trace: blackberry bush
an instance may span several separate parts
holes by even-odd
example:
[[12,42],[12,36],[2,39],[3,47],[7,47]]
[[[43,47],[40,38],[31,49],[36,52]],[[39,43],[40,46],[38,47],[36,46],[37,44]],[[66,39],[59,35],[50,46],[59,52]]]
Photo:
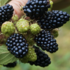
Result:
[[[51,0],[28,0],[28,1],[24,7],[20,7],[21,10],[24,10],[23,14],[19,19],[18,14],[17,16],[18,12],[16,11],[17,12],[17,14],[13,13],[13,11],[15,11],[13,8],[15,8],[11,5],[7,4],[4,6],[0,7],[0,25],[3,25],[0,28],[1,28],[0,35],[0,40],[2,40],[3,44],[4,45],[1,45],[2,43],[0,42],[0,65],[2,65],[6,67],[15,67],[17,62],[15,62],[19,59],[22,63],[30,63],[31,65],[42,66],[40,67],[45,67],[51,64],[51,61],[49,56],[45,53],[46,51],[52,53],[56,52],[58,50],[58,46],[57,42],[55,38],[56,37],[58,36],[58,31],[59,31],[58,29],[60,27],[68,21],[69,21],[70,15],[65,12],[60,11],[56,10],[52,10],[51,12],[51,10],[53,3]],[[12,18],[12,20],[11,21],[7,21],[10,20],[10,19]],[[57,28],[57,29],[55,29],[53,28]],[[19,0],[18,2],[20,3]]]
[[54,11],[49,11],[45,13],[46,14],[39,19],[41,20],[38,20],[38,24],[40,25],[42,29],[52,29],[57,28],[62,26],[68,21],[69,21],[70,16],[69,18],[69,16],[70,15],[65,12],[60,11],[56,10],[52,10]]
[[12,35],[7,39],[6,45],[8,46],[8,50],[14,55],[16,56],[14,57],[21,58],[23,57],[27,54],[28,50],[28,43],[27,45],[26,40],[23,36],[23,35],[16,33]]
[[0,25],[4,22],[10,20],[13,14],[14,9],[13,8],[11,5],[7,4],[4,6],[0,7]]
[[49,31],[42,30],[38,35],[38,36],[35,37],[35,41],[39,47],[40,46],[43,50],[46,50],[51,53],[56,52],[58,49],[58,43],[57,45],[56,41]]
[[32,19],[39,19],[40,15],[41,17],[44,12],[45,14],[45,10],[46,12],[50,6],[49,2],[47,1],[49,0],[30,0],[32,1],[28,1],[27,3],[23,8],[25,14],[26,12],[26,15]]
[[33,62],[28,62],[32,65],[35,64],[37,66],[45,67],[49,65],[51,62],[49,56],[40,50],[38,47],[34,46],[36,54],[37,54],[37,60]]

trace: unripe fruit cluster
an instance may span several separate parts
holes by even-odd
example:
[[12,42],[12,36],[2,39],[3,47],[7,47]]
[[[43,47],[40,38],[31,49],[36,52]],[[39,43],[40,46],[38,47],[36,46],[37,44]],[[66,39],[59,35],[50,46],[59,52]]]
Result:
[[[21,19],[17,21],[16,25],[14,25],[14,23],[8,21],[2,24],[1,29],[1,31],[4,35],[9,36],[14,33],[15,33],[15,31],[16,29],[19,33],[23,34],[24,33],[28,33],[26,32],[30,31],[30,33],[34,35],[38,34],[41,30],[40,26],[36,23],[34,23],[30,25],[28,21],[24,19],[21,18]],[[16,28],[15,29],[15,27],[16,27]]]

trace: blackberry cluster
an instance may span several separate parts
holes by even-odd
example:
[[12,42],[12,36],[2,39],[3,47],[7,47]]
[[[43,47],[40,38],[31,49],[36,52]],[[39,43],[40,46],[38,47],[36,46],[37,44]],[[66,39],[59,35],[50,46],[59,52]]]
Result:
[[7,67],[11,67],[9,68],[14,67],[17,65],[17,62],[12,62],[14,63],[10,63],[6,65],[2,65],[4,66]]
[[49,56],[43,52],[37,47],[34,46],[36,54],[37,54],[37,60],[34,62],[28,62],[32,65],[35,64],[37,66],[45,67],[49,65],[51,62]]
[[13,14],[14,9],[13,8],[11,5],[7,4],[4,6],[0,7],[0,25],[4,22],[10,20]]
[[43,50],[45,50],[51,53],[56,52],[58,49],[58,44],[57,44],[55,39],[54,38],[51,34],[50,31],[48,31],[42,30],[39,34],[39,35],[35,37],[35,41],[39,47],[40,46]]
[[31,18],[32,19],[38,19],[41,15],[42,17],[42,14],[46,11],[47,11],[50,6],[49,1],[47,0],[30,0],[32,1],[29,0],[26,5],[26,6],[23,7],[23,9],[27,16]]
[[65,12],[60,11],[56,10],[52,10],[54,11],[49,12],[51,11],[46,12],[45,15],[40,18],[41,19],[37,21],[39,25],[40,25],[42,29],[52,29],[60,27],[68,21],[69,21],[69,14],[68,14]]
[[14,55],[16,56],[14,57],[21,58],[22,58],[27,54],[28,50],[28,44],[26,42],[25,37],[24,39],[23,35],[15,33],[16,34],[11,35],[7,40],[6,45],[8,46],[8,50]]

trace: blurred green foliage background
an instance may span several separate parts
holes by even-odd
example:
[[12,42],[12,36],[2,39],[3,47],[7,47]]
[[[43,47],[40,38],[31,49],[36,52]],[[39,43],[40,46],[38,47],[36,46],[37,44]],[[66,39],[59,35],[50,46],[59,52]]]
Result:
[[[47,52],[46,53],[50,56],[51,60],[51,64],[47,67],[43,68],[38,66],[33,66],[35,65],[31,66],[32,65],[22,63],[18,61],[18,63],[16,67],[14,68],[8,68],[1,66],[0,65],[0,70],[70,70],[70,21],[68,22],[63,26],[59,28],[59,36],[55,39],[57,39],[57,43],[59,44],[58,48],[59,46],[59,49],[56,53],[52,54],[51,54]],[[70,6],[61,10],[64,11],[66,11],[69,15],[70,13]],[[6,0],[2,0],[4,1]],[[0,1],[1,3],[1,0]],[[57,7],[57,9],[58,9],[58,8]]]

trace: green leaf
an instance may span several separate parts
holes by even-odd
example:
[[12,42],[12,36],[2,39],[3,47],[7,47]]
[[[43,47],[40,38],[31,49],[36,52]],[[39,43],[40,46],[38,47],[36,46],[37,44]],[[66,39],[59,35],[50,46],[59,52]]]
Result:
[[0,0],[0,7],[6,4],[9,0]]
[[0,48],[0,65],[6,65],[6,64],[15,62],[17,59],[14,55],[13,55],[7,50],[7,46],[5,45],[1,45]]

